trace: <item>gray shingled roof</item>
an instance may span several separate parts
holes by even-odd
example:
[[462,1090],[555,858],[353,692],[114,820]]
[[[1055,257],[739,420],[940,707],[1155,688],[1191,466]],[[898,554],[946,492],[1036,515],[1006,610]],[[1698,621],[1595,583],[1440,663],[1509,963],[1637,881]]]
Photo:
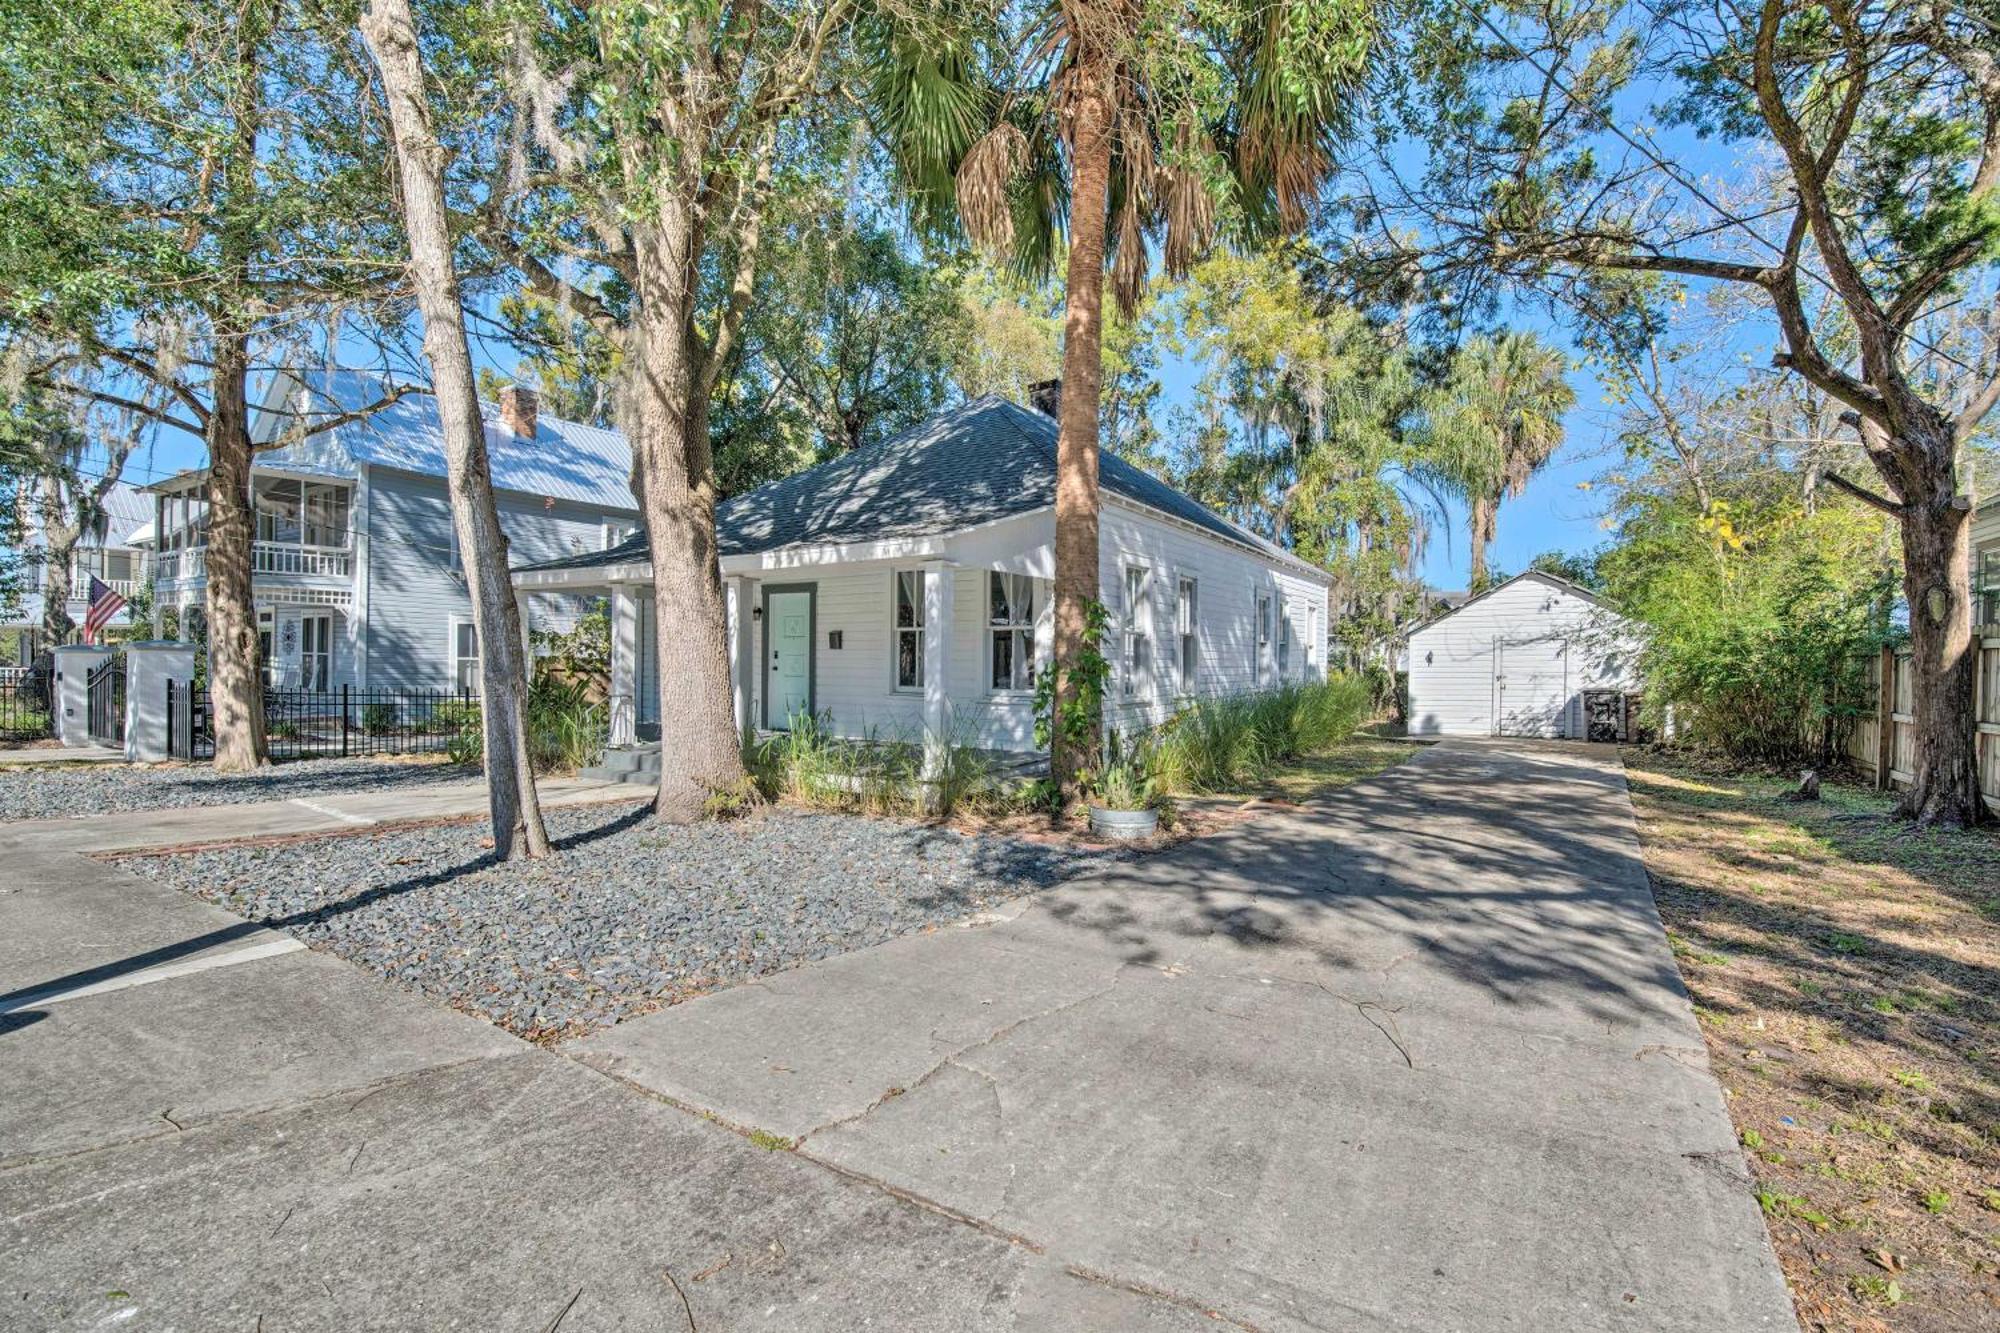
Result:
[[[1054,419],[991,394],[934,416],[908,431],[725,501],[716,514],[722,555],[751,554],[800,544],[847,543],[939,535],[1052,505],[1055,491],[1057,425]],[[1278,559],[1296,563],[1296,557],[1247,532],[1121,458],[1106,453],[1100,459],[1101,488]],[[575,569],[627,563],[647,556],[644,534],[610,549],[519,567],[525,570]]]

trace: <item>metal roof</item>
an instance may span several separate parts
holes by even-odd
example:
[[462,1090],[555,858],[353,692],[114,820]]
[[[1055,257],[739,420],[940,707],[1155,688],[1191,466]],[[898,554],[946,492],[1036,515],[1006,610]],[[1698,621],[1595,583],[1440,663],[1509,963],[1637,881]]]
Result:
[[[630,487],[630,451],[619,432],[539,413],[534,439],[519,439],[501,425],[497,404],[480,403],[493,484],[499,488],[537,497],[571,501],[594,508],[638,512]],[[259,469],[353,476],[359,463],[439,477],[446,475],[442,426],[433,394],[413,393],[361,420],[257,456]],[[382,399],[388,386],[379,376],[357,371],[285,372],[266,404],[282,401],[286,408],[320,414],[359,410]],[[253,415],[253,432],[262,440],[280,435],[285,421],[266,408]]]
[[[717,528],[721,555],[750,554],[805,544],[842,544],[939,535],[1051,506],[1055,496],[1057,423],[1046,415],[991,394],[933,416],[910,430],[735,497],[717,508]],[[1312,569],[1297,557],[1234,524],[1116,455],[1100,456],[1100,487],[1106,492],[1194,526],[1280,563]],[[582,569],[644,560],[648,549],[643,534],[609,549],[518,567],[524,570]]]

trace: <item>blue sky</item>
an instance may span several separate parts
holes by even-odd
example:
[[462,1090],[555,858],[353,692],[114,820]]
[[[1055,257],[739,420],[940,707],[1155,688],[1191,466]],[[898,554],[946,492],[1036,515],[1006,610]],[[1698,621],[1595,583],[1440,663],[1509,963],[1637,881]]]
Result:
[[[1510,573],[1524,569],[1533,557],[1547,550],[1585,551],[1603,543],[1607,535],[1600,525],[1602,507],[1594,492],[1578,488],[1602,471],[1611,419],[1600,384],[1587,369],[1578,368],[1570,376],[1579,401],[1566,420],[1566,442],[1555,461],[1534,478],[1522,496],[1505,502],[1500,512],[1497,539],[1488,556],[1495,568]],[[1463,510],[1454,507],[1448,526],[1434,532],[1421,564],[1422,577],[1438,588],[1462,588],[1466,585],[1469,554]],[[200,443],[181,432],[168,430],[126,464],[125,479],[141,486],[205,461]],[[504,345],[492,340],[474,339],[475,361],[503,373],[512,369],[515,357]],[[1169,397],[1182,402],[1198,372],[1186,364],[1162,367]],[[1565,345],[1568,340],[1541,321],[1522,321]]]

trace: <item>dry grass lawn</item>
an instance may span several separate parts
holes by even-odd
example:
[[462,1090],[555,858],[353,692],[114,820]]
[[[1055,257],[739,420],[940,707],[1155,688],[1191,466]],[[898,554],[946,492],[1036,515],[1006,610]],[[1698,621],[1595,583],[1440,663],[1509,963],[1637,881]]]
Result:
[[2000,835],[1919,831],[1890,817],[1887,797],[1829,783],[1821,803],[1792,802],[1779,778],[1716,774],[1634,749],[1625,758],[1654,892],[1757,1183],[1758,1196],[1805,1329],[1992,1330],[2000,1327]]

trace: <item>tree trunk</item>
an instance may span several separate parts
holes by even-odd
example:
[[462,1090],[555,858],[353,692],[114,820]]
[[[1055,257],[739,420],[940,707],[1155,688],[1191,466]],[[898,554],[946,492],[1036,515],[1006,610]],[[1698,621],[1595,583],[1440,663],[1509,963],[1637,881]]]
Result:
[[445,156],[432,128],[414,19],[407,0],[369,0],[359,24],[381,76],[401,180],[404,223],[411,251],[411,266],[443,431],[452,517],[466,571],[479,650],[484,764],[496,857],[511,860],[517,849],[534,858],[548,854],[549,845],[539,806],[526,732],[527,653],[507,563],[508,543],[498,517],[452,254],[442,174]]
[[1913,783],[1903,796],[1899,812],[1922,823],[1969,827],[1989,820],[1980,792],[1976,749],[1975,688],[1979,652],[1973,634],[1970,589],[1970,512],[1957,506],[1950,449],[1899,449],[1907,468],[1902,480],[1901,532],[1905,567],[1904,584],[1911,633],[1914,722]]
[[[1082,78],[1072,137],[1073,173],[1055,501],[1053,669],[1057,672],[1056,705],[1058,718],[1076,694],[1075,668],[1084,650],[1088,607],[1100,597],[1099,471],[1102,311],[1113,114],[1108,65],[1101,61]],[[1067,796],[1076,775],[1098,765],[1101,743],[1101,715],[1078,737],[1067,736],[1060,725],[1051,728],[1051,772],[1060,790]]]
[[214,767],[217,772],[243,772],[267,765],[268,755],[254,607],[252,553],[254,518],[250,497],[250,473],[253,455],[247,398],[248,344],[244,336],[217,334],[215,345],[211,409],[206,431],[209,459],[205,605],[208,631],[210,705],[215,742]]
[[1487,550],[1493,538],[1495,525],[1495,502],[1487,496],[1473,496],[1469,503],[1470,570],[1468,591],[1475,593],[1482,591],[1490,578],[1487,561]]
[[654,811],[663,822],[686,822],[702,817],[711,794],[737,786],[744,772],[731,683],[715,521],[716,496],[705,395],[699,391],[704,363],[694,317],[701,222],[693,216],[692,191],[665,191],[656,224],[634,232],[637,265],[632,352],[627,361],[619,421],[633,449],[633,484],[648,534],[653,575],[660,719],[672,729],[672,744],[661,746],[661,778]]
[[66,608],[73,588],[72,560],[80,537],[80,527],[66,515],[51,519],[50,511],[61,503],[60,482],[52,477],[43,480],[43,513],[39,524],[43,539],[43,573],[42,584],[43,606],[42,631],[46,645],[50,648],[67,643],[75,628]]

